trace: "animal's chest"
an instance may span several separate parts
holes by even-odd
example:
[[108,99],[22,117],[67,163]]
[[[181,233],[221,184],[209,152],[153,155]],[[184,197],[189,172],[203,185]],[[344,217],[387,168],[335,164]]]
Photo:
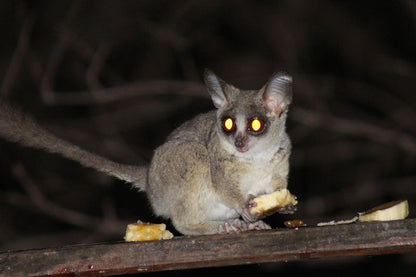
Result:
[[223,160],[221,166],[223,169],[217,180],[222,183],[222,186],[236,186],[247,201],[250,195],[259,196],[257,195],[272,193],[275,189],[272,181],[276,174],[276,167],[272,160],[258,160],[250,161],[234,159]]
[[240,171],[238,175],[239,184],[244,195],[247,197],[250,195],[259,196],[257,195],[272,193],[274,189],[272,184],[273,174],[274,176],[273,166],[268,162],[263,162],[259,162],[251,163],[246,163],[242,166]]

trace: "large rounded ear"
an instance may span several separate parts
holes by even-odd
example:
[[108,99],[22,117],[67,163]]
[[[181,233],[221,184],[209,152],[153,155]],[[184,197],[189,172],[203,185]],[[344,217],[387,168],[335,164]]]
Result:
[[228,103],[224,90],[227,84],[217,76],[210,70],[209,69],[205,69],[204,76],[204,80],[209,93],[211,96],[213,103],[216,108],[220,108],[226,106]]
[[269,116],[274,116],[272,115],[280,116],[281,113],[287,110],[292,100],[292,77],[284,73],[275,73],[270,79],[263,89],[263,104],[267,111]]

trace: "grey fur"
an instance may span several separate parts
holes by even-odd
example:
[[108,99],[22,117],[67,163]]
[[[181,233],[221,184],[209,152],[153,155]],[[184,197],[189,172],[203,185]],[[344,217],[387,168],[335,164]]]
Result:
[[[150,167],[148,183],[146,189],[149,199],[156,214],[172,219],[174,226],[181,232],[185,234],[209,234],[216,233],[225,228],[224,224],[233,226],[241,215],[246,222],[259,222],[257,226],[265,226],[247,212],[247,204],[251,197],[266,193],[270,193],[280,188],[286,188],[289,169],[290,141],[285,131],[285,125],[287,110],[287,104],[281,114],[269,114],[263,99],[264,94],[268,93],[267,86],[259,91],[242,91],[230,85],[225,84],[219,85],[222,81],[211,72],[207,72],[205,76],[206,83],[214,103],[220,103],[217,97],[226,98],[226,105],[216,105],[219,109],[198,116],[182,125],[172,133],[164,144],[156,150]],[[269,126],[266,134],[256,137],[251,137],[245,133],[246,125],[241,128],[236,132],[243,132],[242,136],[247,136],[246,141],[249,148],[247,152],[241,153],[235,149],[234,142],[236,136],[224,134],[221,130],[221,119],[224,114],[247,118],[258,116],[267,118]],[[273,77],[270,82],[277,82],[283,79],[288,80],[288,76],[280,74]],[[281,89],[280,94],[284,100],[285,89]],[[280,108],[281,103],[276,103]]]

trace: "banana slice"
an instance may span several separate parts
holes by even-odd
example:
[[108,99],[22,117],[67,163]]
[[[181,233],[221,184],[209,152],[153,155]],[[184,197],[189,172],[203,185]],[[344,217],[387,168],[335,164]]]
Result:
[[138,223],[134,223],[132,224],[128,224],[126,229],[126,233],[124,239],[127,242],[147,241],[156,240],[169,239],[173,238],[173,234],[170,231],[166,230],[166,224]]
[[295,205],[299,202],[296,200],[296,196],[292,195],[288,189],[282,189],[272,193],[259,196],[251,200],[250,203],[253,206],[249,209],[251,214],[270,214],[279,209],[291,205]]
[[405,219],[409,214],[408,200],[399,200],[380,205],[367,211],[363,213],[359,213],[358,221],[362,222],[377,221],[385,221],[398,220]]

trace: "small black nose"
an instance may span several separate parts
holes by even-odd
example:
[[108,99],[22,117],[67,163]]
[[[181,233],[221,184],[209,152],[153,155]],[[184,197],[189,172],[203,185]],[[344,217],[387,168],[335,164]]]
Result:
[[234,143],[237,148],[243,148],[246,144],[247,138],[243,136],[238,135],[235,139],[235,142]]

